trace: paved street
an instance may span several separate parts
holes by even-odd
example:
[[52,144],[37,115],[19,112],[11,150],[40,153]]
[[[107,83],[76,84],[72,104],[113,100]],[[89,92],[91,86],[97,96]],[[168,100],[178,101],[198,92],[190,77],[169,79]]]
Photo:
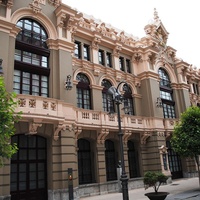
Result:
[[[181,200],[185,199],[190,200],[200,200],[200,194],[199,179],[195,177],[195,178],[184,179],[174,180],[171,184],[165,185],[160,187],[159,191],[163,191],[171,193],[167,196],[166,200]],[[141,189],[137,189],[131,190],[129,192],[129,200],[148,200],[148,199],[144,194],[148,192],[152,192],[153,190],[152,188],[148,188],[146,191],[144,188],[139,188]],[[120,193],[112,193],[110,194],[102,195],[87,197],[82,198],[79,200],[122,200],[122,194]]]

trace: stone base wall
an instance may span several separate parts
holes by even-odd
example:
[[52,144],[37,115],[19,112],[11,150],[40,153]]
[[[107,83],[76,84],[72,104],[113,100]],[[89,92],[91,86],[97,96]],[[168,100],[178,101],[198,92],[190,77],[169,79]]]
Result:
[[11,195],[7,195],[5,196],[0,196],[0,200],[11,200]]
[[[99,195],[111,193],[120,192],[121,190],[120,185],[121,187],[121,182],[117,181],[112,181],[108,182],[99,184],[98,183],[92,184],[81,185],[77,188],[74,188],[74,200],[79,200],[81,196],[82,197],[88,197],[90,196]],[[48,200],[69,200],[69,197],[68,190],[57,190],[53,191],[49,190],[48,193]],[[144,187],[143,180],[142,178],[137,178],[139,179],[130,179],[128,183],[128,188],[129,190],[139,188]]]
[[189,178],[198,177],[198,172],[196,171],[192,171],[194,172],[183,172],[183,177],[185,178]]

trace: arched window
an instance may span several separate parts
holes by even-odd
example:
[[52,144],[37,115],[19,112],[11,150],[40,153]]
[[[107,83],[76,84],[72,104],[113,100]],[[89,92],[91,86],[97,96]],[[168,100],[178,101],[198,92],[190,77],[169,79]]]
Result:
[[170,84],[170,80],[168,75],[166,71],[164,69],[160,68],[158,71],[161,80],[160,81],[160,95],[162,102],[163,108],[164,118],[174,118],[176,117],[175,112],[175,102],[173,100],[173,91]]
[[85,74],[81,73],[79,73],[78,75],[77,73],[76,80],[78,80],[79,81],[77,85],[77,107],[87,109],[91,109],[91,99],[90,88],[90,84],[89,80]]
[[107,112],[113,112],[115,111],[114,106],[114,101],[112,101],[112,97],[111,95],[107,93],[108,89],[112,86],[110,82],[108,80],[104,79],[103,78],[101,85],[105,87],[103,88],[102,93],[102,98],[103,110]]
[[22,19],[17,22],[17,26],[22,29],[17,36],[16,40],[15,53],[14,77],[14,82],[13,89],[16,93],[21,94],[27,94],[34,95],[43,96],[47,97],[49,95],[48,88],[48,81],[50,72],[48,60],[50,52],[47,47],[46,42],[48,38],[47,34],[44,28],[37,22],[31,19]]
[[105,154],[106,167],[106,171],[107,181],[109,181],[116,180],[117,178],[117,174],[116,170],[117,170],[116,158],[116,154],[114,144],[114,142],[110,140],[106,140],[105,143],[105,149],[106,147]]
[[131,141],[128,141],[128,156],[129,170],[130,178],[133,178],[140,177],[139,164],[139,159],[138,152],[135,146],[135,143]]
[[123,91],[125,91],[124,96],[125,97],[124,102],[124,108],[128,108],[128,110],[124,112],[126,113],[124,114],[134,115],[134,112],[133,101],[131,88],[127,85],[125,84],[123,87]]
[[78,142],[78,166],[79,180],[79,184],[84,184],[93,183],[94,181],[92,174],[92,159],[91,159],[93,156],[91,154],[90,142],[88,140],[84,139],[79,139]]

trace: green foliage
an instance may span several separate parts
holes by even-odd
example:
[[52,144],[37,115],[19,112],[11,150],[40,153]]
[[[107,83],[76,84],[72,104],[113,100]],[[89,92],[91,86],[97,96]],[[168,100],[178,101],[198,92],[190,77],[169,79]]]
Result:
[[8,93],[5,88],[3,76],[0,76],[0,165],[1,167],[4,163],[4,159],[7,158],[7,159],[11,158],[13,154],[17,152],[17,148],[16,144],[10,144],[10,139],[13,134],[14,136],[15,131],[14,122],[16,122],[18,121],[20,117],[20,113],[15,114],[15,109],[17,105],[17,102],[14,101],[14,98],[17,96],[13,93]]
[[161,172],[157,172],[149,171],[145,173],[144,176],[143,183],[144,181],[145,189],[147,189],[149,187],[153,187],[153,188],[155,192],[156,193],[157,193],[159,188],[162,183],[166,183],[166,182],[168,178],[168,177]]
[[181,116],[180,121],[174,128],[174,130],[171,141],[172,149],[173,147],[174,151],[181,155],[185,157],[194,157],[194,158],[200,155],[200,108],[195,106],[191,107],[189,107]]

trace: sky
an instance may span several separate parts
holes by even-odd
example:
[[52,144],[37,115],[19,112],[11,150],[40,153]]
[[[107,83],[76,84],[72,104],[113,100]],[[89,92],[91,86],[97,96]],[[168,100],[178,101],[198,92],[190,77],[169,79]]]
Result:
[[129,34],[141,38],[145,35],[144,27],[153,19],[154,15],[154,8],[156,8],[159,17],[169,34],[168,37],[167,45],[177,50],[176,56],[184,61],[197,67],[200,68],[200,49],[198,48],[200,44],[200,13],[199,8],[200,0],[122,0],[124,1],[116,0],[62,0],[62,4],[63,3],[71,7],[76,9],[81,12],[100,20],[105,23],[124,31]]

